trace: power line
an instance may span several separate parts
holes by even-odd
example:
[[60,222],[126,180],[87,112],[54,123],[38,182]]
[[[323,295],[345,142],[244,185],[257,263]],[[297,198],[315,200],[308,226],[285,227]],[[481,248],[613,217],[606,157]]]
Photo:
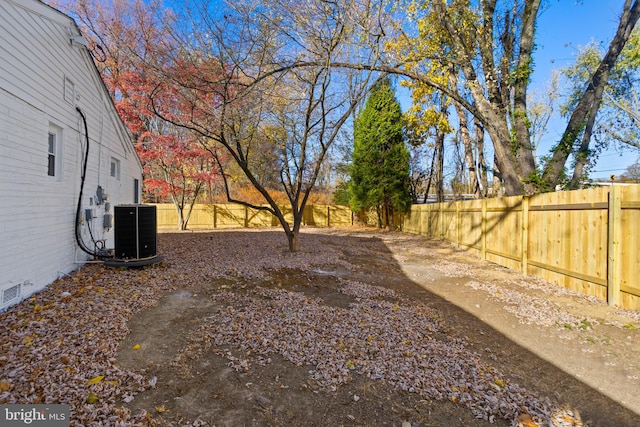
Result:
[[626,168],[620,168],[619,169],[615,169],[597,170],[592,171],[594,172],[611,172],[622,171],[626,171]]

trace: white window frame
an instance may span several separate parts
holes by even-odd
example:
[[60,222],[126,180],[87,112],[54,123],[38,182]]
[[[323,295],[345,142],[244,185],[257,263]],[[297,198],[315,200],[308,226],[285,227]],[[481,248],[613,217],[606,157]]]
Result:
[[62,160],[63,148],[63,135],[62,128],[50,123],[47,135],[47,175],[57,181],[61,181],[63,176],[63,172],[62,168],[63,164]]

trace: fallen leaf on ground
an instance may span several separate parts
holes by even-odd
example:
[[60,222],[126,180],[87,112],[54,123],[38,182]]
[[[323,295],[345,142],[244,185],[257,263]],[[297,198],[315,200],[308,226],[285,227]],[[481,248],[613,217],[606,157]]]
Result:
[[88,381],[88,384],[96,384],[103,380],[104,378],[105,377],[101,375],[93,378]]

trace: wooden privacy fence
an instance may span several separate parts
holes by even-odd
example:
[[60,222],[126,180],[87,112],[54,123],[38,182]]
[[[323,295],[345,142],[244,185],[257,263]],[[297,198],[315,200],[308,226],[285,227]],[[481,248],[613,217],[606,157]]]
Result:
[[422,205],[413,205],[410,212],[402,220],[403,231],[446,240],[466,249],[487,260],[580,292],[607,300],[609,304],[640,310],[640,189],[640,185],[614,185],[594,189],[523,196]]
[[[195,204],[188,222],[188,229],[220,229],[242,227],[246,228],[280,226],[277,218],[267,211],[251,208],[237,204]],[[353,224],[353,215],[350,209],[344,206],[314,205],[306,205],[303,214],[303,224],[310,226],[340,226]],[[173,204],[156,204],[157,214],[157,229],[176,229],[178,222],[177,212]],[[285,211],[285,219],[293,224],[293,217],[290,211]]]
[[[608,301],[610,305],[616,305],[632,309],[640,309],[640,192],[640,185],[614,185],[593,189],[522,196],[419,205],[413,205],[409,213],[398,218],[398,224],[404,231],[449,241],[489,261]],[[194,205],[188,225],[189,229],[214,229],[279,226],[277,219],[267,211],[258,210],[235,204]],[[311,226],[337,226],[354,225],[354,215],[347,206],[309,205],[303,212],[303,224]],[[172,204],[157,204],[157,223],[159,229],[177,229],[177,211]],[[287,219],[292,224],[293,217],[288,212]]]

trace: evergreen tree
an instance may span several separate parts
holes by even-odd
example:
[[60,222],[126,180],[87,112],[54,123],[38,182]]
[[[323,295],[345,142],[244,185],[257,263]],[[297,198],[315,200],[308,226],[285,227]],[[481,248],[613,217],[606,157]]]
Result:
[[376,207],[378,214],[378,226],[392,227],[393,212],[407,212],[411,204],[410,185],[410,153],[404,142],[402,114],[400,106],[395,97],[395,92],[389,79],[384,79],[374,86],[366,102],[365,107],[355,120],[353,157],[350,172],[350,191],[351,195],[350,204],[353,211],[360,211]]
[[344,206],[348,206],[350,202],[350,188],[349,190],[350,183],[347,181],[343,181],[338,184],[335,189],[332,200],[333,204]]

